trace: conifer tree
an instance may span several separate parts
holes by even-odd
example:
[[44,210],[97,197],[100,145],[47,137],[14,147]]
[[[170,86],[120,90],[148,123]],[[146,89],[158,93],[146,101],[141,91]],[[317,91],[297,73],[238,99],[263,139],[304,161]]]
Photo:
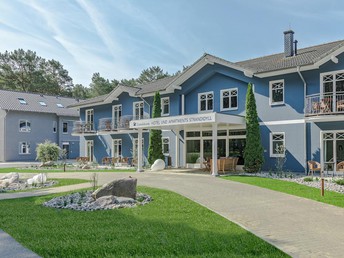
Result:
[[263,148],[261,143],[260,130],[259,125],[255,98],[252,87],[251,83],[249,83],[248,86],[246,97],[246,144],[244,152],[244,169],[246,172],[253,173],[260,171],[264,162],[263,152]]
[[[149,163],[152,164],[158,159],[163,159],[164,161],[164,156],[162,152],[162,134],[161,130],[153,129],[151,129],[150,132],[149,139],[148,160]],[[154,97],[152,114],[152,118],[162,117],[161,116],[161,100],[159,92],[156,92]]]

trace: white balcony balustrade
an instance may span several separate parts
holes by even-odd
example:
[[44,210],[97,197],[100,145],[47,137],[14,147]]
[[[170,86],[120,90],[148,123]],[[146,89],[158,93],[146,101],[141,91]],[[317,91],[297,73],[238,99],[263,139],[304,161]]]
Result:
[[305,116],[312,116],[327,115],[340,114],[344,114],[344,92],[339,92],[341,93],[331,93],[315,94],[307,96],[306,97],[306,103]]

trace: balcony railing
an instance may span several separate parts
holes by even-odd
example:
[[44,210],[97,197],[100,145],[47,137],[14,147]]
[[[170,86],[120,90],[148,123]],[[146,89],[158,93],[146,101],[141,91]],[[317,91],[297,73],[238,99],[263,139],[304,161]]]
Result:
[[315,94],[307,96],[306,97],[306,104],[305,115],[308,116],[330,115],[333,114],[344,114],[344,92],[339,92],[341,93],[333,93]]
[[130,129],[129,127],[130,121],[135,120],[143,119],[147,119],[150,117],[149,116],[145,114],[143,117],[134,116],[130,115],[125,116],[121,116],[120,119],[113,120],[112,118],[105,118],[99,119],[98,130],[99,131],[104,132],[108,132],[122,130],[126,130]]
[[94,129],[94,124],[89,122],[79,121],[75,121],[73,125],[72,135],[73,134],[93,134],[97,132]]

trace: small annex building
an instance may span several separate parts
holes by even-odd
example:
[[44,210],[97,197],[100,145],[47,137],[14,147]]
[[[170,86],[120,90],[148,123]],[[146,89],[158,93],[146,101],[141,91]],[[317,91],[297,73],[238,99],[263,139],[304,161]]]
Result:
[[19,161],[35,161],[36,157],[36,148],[38,144],[48,140],[55,143],[59,146],[67,151],[67,158],[73,159],[79,156],[79,138],[71,135],[74,121],[79,120],[79,113],[75,110],[66,108],[67,106],[78,102],[76,99],[70,98],[29,93],[5,90],[0,90],[0,162]]

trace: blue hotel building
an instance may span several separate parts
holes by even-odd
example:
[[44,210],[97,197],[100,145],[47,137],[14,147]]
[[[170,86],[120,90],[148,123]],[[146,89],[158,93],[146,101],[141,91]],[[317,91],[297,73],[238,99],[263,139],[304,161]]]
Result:
[[[256,100],[265,159],[263,170],[275,170],[276,158],[286,157],[285,170],[297,172],[306,172],[308,160],[314,160],[319,162],[330,170],[336,170],[336,165],[344,159],[344,40],[298,49],[294,40],[294,31],[284,31],[284,52],[276,54],[233,63],[206,53],[180,74],[135,87],[117,86],[111,93],[71,105],[71,107],[79,109],[81,120],[74,125],[74,135],[80,135],[80,154],[100,163],[103,157],[143,157],[137,161],[138,172],[147,163],[146,159],[149,141],[149,129],[160,128],[163,133],[163,153],[171,158],[173,167],[193,167],[202,166],[203,158],[211,158],[215,161],[218,157],[239,156],[239,169],[243,164],[243,153],[246,135],[245,124],[245,100],[248,83],[252,83]],[[158,90],[161,94],[162,118],[151,118],[153,97]],[[217,175],[217,164],[213,161],[212,174]],[[282,145],[286,148],[283,152],[279,152],[276,147]]]

